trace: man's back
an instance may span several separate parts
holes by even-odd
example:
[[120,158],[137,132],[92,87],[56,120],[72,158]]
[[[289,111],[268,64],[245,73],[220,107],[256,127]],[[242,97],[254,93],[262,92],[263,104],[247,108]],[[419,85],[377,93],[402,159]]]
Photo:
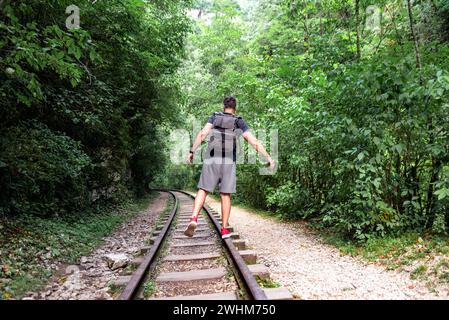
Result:
[[215,112],[208,118],[208,123],[213,124],[209,139],[208,148],[206,152],[206,159],[216,158],[214,160],[227,159],[232,159],[232,162],[236,162],[237,154],[237,139],[245,132],[249,129],[243,118],[228,112]]
[[197,217],[204,203],[208,193],[214,191],[217,185],[219,185],[222,207],[222,226],[221,233],[223,239],[231,237],[227,226],[231,208],[231,199],[230,194],[236,192],[236,146],[237,138],[241,135],[260,153],[268,159],[270,166],[274,168],[274,162],[261,144],[249,131],[247,124],[242,118],[235,115],[237,100],[233,97],[226,97],[224,100],[224,112],[216,112],[209,118],[208,122],[203,129],[198,134],[188,156],[188,162],[192,163],[194,154],[206,137],[210,134],[208,149],[206,153],[198,186],[199,189],[195,199],[195,203],[192,213],[191,220],[184,233],[187,236],[192,237],[197,226]]

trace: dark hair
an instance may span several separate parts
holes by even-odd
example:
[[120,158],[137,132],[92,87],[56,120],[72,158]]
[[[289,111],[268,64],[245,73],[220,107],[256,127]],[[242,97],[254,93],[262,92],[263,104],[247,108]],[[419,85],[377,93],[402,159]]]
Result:
[[225,108],[229,108],[236,109],[237,101],[235,97],[231,96],[224,98],[224,106]]

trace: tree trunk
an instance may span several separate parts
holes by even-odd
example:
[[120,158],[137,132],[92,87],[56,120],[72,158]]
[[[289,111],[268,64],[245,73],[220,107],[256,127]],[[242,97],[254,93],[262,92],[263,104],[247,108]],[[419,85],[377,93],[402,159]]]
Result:
[[421,56],[420,56],[418,40],[416,35],[413,17],[412,9],[411,0],[407,0],[408,14],[411,33],[414,44],[416,63],[419,70],[421,70],[422,69]]
[[361,58],[361,54],[360,35],[360,14],[359,10],[360,6],[360,0],[356,0],[355,5],[356,26],[356,30],[357,38],[356,43],[357,41],[357,59],[359,59]]
[[441,168],[441,161],[438,159],[433,158],[432,163],[432,172],[431,176],[427,193],[426,216],[427,217],[426,221],[425,228],[431,228],[433,224],[434,220],[435,214],[436,213],[432,212],[434,200],[434,184],[438,181],[439,175]]
[[322,17],[320,14],[320,35],[323,36],[324,32],[324,26],[322,21]]

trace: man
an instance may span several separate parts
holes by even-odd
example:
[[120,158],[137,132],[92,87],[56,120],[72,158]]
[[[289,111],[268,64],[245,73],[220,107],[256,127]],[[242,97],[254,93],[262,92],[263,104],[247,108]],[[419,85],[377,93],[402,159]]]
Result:
[[191,149],[187,159],[188,163],[192,163],[194,154],[203,141],[209,136],[210,137],[203,165],[200,179],[198,185],[199,189],[196,196],[193,210],[190,222],[184,233],[187,236],[192,237],[197,226],[197,218],[209,192],[213,192],[218,183],[219,186],[221,199],[222,225],[221,234],[223,239],[230,237],[230,233],[227,228],[231,207],[231,194],[236,192],[236,146],[237,138],[241,135],[259,153],[266,158],[272,170],[274,169],[275,163],[262,144],[251,133],[245,121],[240,117],[236,116],[236,109],[237,101],[233,96],[224,98],[224,112],[216,112],[209,118],[208,122],[198,134]]

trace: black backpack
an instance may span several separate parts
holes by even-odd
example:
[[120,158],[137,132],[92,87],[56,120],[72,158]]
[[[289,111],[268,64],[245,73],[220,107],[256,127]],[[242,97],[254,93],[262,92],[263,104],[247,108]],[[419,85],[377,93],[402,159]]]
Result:
[[237,122],[241,117],[221,112],[214,112],[215,117],[211,134],[208,145],[208,149],[212,158],[214,155],[214,150],[221,150],[222,157],[233,157],[235,161],[235,153],[237,141],[238,132],[236,131],[237,127]]

